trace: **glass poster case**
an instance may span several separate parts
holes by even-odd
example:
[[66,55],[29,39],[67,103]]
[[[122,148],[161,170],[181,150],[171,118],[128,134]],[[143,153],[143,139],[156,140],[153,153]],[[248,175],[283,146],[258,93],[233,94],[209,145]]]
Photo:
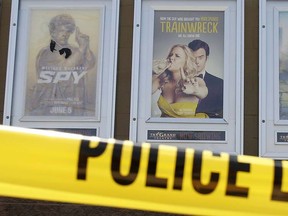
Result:
[[236,153],[242,153],[243,120],[243,34],[244,30],[243,25],[244,1],[229,0],[225,1],[181,1],[157,0],[150,1],[146,0],[135,1],[132,78],[130,132],[130,139],[137,142],[147,141],[151,143],[193,147],[197,149],[209,149],[217,151],[226,151]]
[[271,157],[277,159],[288,159],[288,73],[288,41],[287,39],[288,33],[287,29],[288,25],[288,1],[278,1],[266,0],[264,1],[259,1],[260,11],[260,29],[259,33],[260,43],[259,55],[260,59],[259,64],[260,86],[259,93],[260,91],[259,111],[260,115],[259,120],[259,155],[265,157]]
[[[5,106],[4,124],[15,126],[57,130],[106,137],[112,137],[114,128],[114,110],[118,30],[119,0],[108,0],[104,1],[94,0],[75,1],[71,0],[43,0],[39,1],[25,0],[13,0],[10,33]],[[110,80],[111,85],[106,85],[103,80]]]

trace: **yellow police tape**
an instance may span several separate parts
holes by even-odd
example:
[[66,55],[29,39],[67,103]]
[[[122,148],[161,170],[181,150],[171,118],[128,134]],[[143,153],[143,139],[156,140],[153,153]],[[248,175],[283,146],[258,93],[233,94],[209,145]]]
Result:
[[180,148],[164,145],[157,147],[147,143],[137,144],[128,141],[120,142],[113,140],[103,140],[96,137],[91,137],[48,131],[35,130],[4,126],[0,126],[0,195],[14,197],[97,205],[193,215],[288,215],[288,162],[248,156],[238,156],[225,153],[217,154],[210,151],[196,151],[190,148]]

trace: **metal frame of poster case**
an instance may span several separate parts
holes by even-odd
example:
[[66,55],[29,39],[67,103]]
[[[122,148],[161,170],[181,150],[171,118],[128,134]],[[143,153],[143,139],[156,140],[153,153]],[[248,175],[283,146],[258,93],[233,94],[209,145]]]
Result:
[[259,0],[259,11],[260,17],[259,22],[259,89],[260,93],[259,100],[259,155],[263,157],[268,157],[276,159],[288,159],[288,102],[287,98],[288,94],[288,70],[287,51],[288,42],[287,38],[288,20],[288,1],[273,0]]
[[[131,97],[130,130],[130,140],[137,142],[145,141],[159,145],[164,144],[205,149],[235,153],[243,153],[243,86],[244,32],[244,0],[206,0],[202,1],[196,0],[187,1],[157,0],[134,0],[134,28]],[[159,67],[166,68],[169,50],[177,44],[187,45],[182,50],[187,49],[188,41],[194,39],[209,39],[210,53],[209,58],[213,59],[209,71],[218,71],[217,78],[222,80],[223,90],[222,114],[206,119],[189,117],[188,118],[175,116],[170,118],[164,118],[158,110],[159,106],[152,96],[152,78],[153,64],[157,62],[164,65]],[[190,34],[194,27],[188,22],[203,22],[211,27],[214,21],[215,32],[222,32],[213,36],[206,34],[201,35],[196,33]],[[190,26],[190,30],[178,30],[185,27],[185,23]],[[213,31],[203,27],[201,31]],[[171,32],[176,33],[171,39]],[[214,84],[219,83],[214,80]],[[188,108],[190,112],[193,108]],[[215,54],[216,49],[219,53]],[[144,72],[151,71],[151,73]]]
[[73,0],[12,0],[9,43],[3,123],[7,125],[32,128],[51,129],[56,130],[110,138],[114,136],[114,130],[117,60],[119,13],[120,0],[85,0],[81,1]]

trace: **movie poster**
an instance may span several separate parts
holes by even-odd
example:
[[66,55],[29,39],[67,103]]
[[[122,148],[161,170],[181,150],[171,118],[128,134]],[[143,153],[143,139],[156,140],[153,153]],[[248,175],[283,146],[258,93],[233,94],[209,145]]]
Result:
[[97,88],[97,80],[99,64],[98,60],[99,46],[99,42],[101,35],[101,10],[96,8],[92,9],[66,9],[68,10],[35,9],[31,10],[29,22],[29,52],[27,68],[26,96],[25,105],[25,116],[57,116],[61,117],[68,116],[95,116],[96,112]]
[[223,118],[223,93],[224,71],[224,11],[177,11],[159,10],[154,13],[153,59],[152,62],[152,98],[151,117],[157,117],[180,118]]
[[279,114],[280,120],[288,120],[288,12],[280,12],[279,15]]

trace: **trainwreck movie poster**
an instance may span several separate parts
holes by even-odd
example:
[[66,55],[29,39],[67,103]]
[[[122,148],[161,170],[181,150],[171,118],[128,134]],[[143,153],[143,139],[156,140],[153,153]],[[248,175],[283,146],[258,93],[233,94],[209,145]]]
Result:
[[62,10],[56,9],[54,10],[32,9],[29,24],[30,31],[29,36],[29,50],[25,108],[25,116],[89,116],[96,116],[97,84],[97,70],[99,62],[97,62],[101,26],[101,10],[97,8],[89,9],[72,9]]
[[279,108],[280,119],[283,120],[288,120],[288,12],[280,12],[279,15],[279,105],[280,103]]
[[184,118],[223,118],[223,95],[224,61],[224,11],[188,11],[158,10],[154,12],[154,30],[152,72],[152,98],[151,117],[157,117]]

